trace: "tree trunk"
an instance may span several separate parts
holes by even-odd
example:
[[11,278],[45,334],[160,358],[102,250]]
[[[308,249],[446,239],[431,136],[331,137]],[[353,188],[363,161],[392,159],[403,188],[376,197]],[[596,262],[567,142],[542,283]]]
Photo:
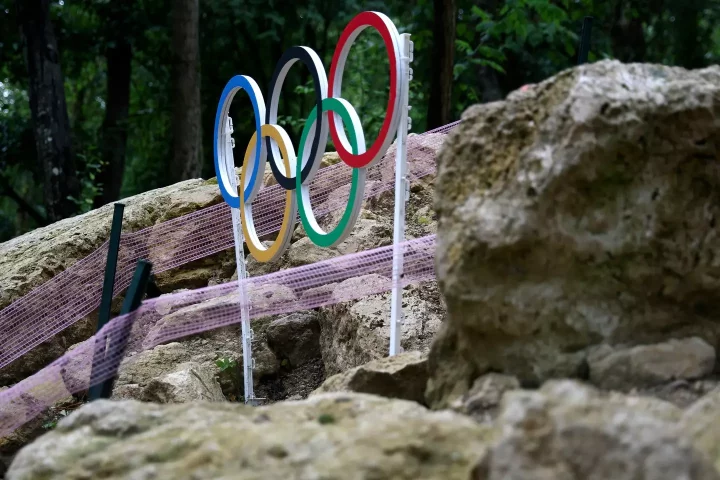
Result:
[[674,53],[676,65],[689,69],[703,68],[707,63],[704,54],[707,48],[703,48],[705,44],[701,38],[700,23],[703,11],[706,7],[706,0],[685,0],[675,2],[671,5],[670,10],[675,16],[675,22],[672,30],[675,37]]
[[612,48],[614,57],[623,62],[629,63],[636,62],[644,62],[646,58],[647,47],[644,34],[643,23],[647,19],[643,18],[645,13],[643,9],[637,9],[636,15],[632,13],[633,9],[632,1],[626,4],[625,0],[619,0],[615,6],[615,12],[613,24],[610,31]]
[[49,0],[16,0],[16,6],[21,33],[25,46],[29,80],[29,98],[37,153],[43,172],[46,213],[49,221],[55,221],[74,215],[78,210],[78,204],[70,199],[80,197],[80,188],[72,151],[71,131],[65,96],[57,42],[49,16]]
[[104,118],[101,135],[102,143],[100,147],[103,164],[97,177],[97,181],[102,185],[102,190],[94,200],[94,209],[119,199],[124,171],[128,133],[128,121],[130,97],[132,49],[126,39],[123,31],[118,31],[119,35],[113,39],[106,51],[107,73],[107,93]]
[[176,181],[200,177],[202,170],[201,139],[200,71],[198,27],[199,23],[199,0],[175,0],[173,8],[173,36],[172,40],[174,73],[173,78],[173,118],[172,122],[173,144],[173,163],[169,169],[170,176]]
[[454,59],[457,15],[456,0],[434,0],[433,53],[433,59],[431,71],[431,82],[427,121],[427,128],[431,129],[450,123],[451,119],[452,95],[452,90],[454,75]]

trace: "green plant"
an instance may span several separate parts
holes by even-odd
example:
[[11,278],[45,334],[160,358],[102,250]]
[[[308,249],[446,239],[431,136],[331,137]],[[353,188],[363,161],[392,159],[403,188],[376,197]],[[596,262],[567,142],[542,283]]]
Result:
[[321,414],[318,418],[318,422],[323,425],[332,424],[336,423],[335,422],[335,417],[330,414]]
[[56,427],[58,422],[61,418],[65,417],[71,413],[67,410],[61,410],[54,416],[49,420],[42,425],[42,428],[48,430],[52,429]]
[[229,370],[234,370],[237,366],[236,360],[231,358],[225,357],[221,357],[215,361],[216,366],[223,372]]
[[418,223],[421,225],[427,225],[431,223],[431,219],[429,217],[425,216],[419,216],[418,219]]

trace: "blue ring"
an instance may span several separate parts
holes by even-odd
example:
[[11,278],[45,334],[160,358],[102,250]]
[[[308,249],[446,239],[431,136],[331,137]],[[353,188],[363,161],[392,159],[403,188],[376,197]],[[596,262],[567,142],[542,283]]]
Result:
[[[263,119],[260,118],[259,109],[257,99],[253,93],[252,87],[245,76],[240,75],[236,75],[229,80],[224,89],[220,97],[216,113],[215,127],[214,132],[214,162],[216,175],[221,193],[226,203],[233,208],[240,208],[240,200],[238,196],[231,195],[223,181],[220,173],[218,151],[219,138],[218,138],[223,108],[228,96],[231,102],[237,89],[244,90],[248,95],[252,105],[255,117],[256,139],[262,139],[261,128]],[[255,152],[254,167],[250,178],[250,182],[247,189],[243,189],[244,200],[248,201],[250,193],[253,189],[254,184],[258,180],[257,173],[260,167],[260,162],[261,148],[255,148]],[[258,141],[258,147],[260,146],[260,141]]]

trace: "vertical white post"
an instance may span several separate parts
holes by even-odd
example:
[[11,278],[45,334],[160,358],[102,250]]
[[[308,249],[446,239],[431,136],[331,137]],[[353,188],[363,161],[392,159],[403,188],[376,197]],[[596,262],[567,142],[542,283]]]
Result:
[[[248,277],[246,268],[244,252],[244,237],[241,222],[240,209],[231,208],[235,246],[235,252],[238,275],[238,285],[241,309],[242,340],[243,348],[244,394],[245,403],[255,405],[255,398],[253,388],[253,374],[254,361],[252,355],[252,348],[253,332],[250,325],[248,298],[245,281]],[[242,196],[243,190],[238,190],[238,181],[235,170],[233,150],[234,146],[234,141],[232,137],[233,127],[231,119],[229,115],[226,124],[226,148],[225,167],[232,189]]]
[[410,40],[410,34],[402,34],[400,39],[402,79],[401,77],[400,119],[397,132],[396,149],[395,209],[394,214],[393,251],[391,314],[390,357],[402,352],[401,342],[403,317],[402,302],[403,250],[401,244],[405,238],[405,217],[406,203],[409,199],[409,181],[407,175],[407,134],[410,127],[409,110],[409,85],[412,75],[410,67],[413,53],[413,44]]

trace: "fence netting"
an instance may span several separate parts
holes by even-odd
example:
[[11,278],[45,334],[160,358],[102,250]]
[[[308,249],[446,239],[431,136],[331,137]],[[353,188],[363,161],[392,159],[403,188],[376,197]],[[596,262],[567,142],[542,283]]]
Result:
[[[91,254],[0,311],[0,368],[7,365],[94,311],[99,306],[108,246],[107,242]],[[132,233],[123,234],[121,238],[114,289],[117,294],[129,286],[136,263],[140,258],[152,261],[154,273],[160,273],[234,247],[230,207],[223,203]],[[310,187],[312,204],[318,218],[345,207],[347,195],[332,195],[350,184],[352,169],[340,162],[321,169]],[[435,172],[436,166],[435,157],[446,135],[458,122],[425,133],[407,137],[408,175],[411,182]],[[284,190],[278,185],[268,185],[261,190],[253,205],[255,223],[259,236],[270,234],[279,230],[284,206]],[[394,189],[395,173],[395,146],[393,145],[380,163],[368,169],[365,194],[366,199]]]
[[[49,407],[75,393],[81,392],[114,376],[123,360],[131,363],[136,356],[125,357],[126,351],[140,352],[164,343],[206,331],[239,323],[241,308],[238,282],[234,281],[216,286],[166,295],[145,301],[137,311],[113,319],[94,336],[83,342],[42,370],[0,393],[0,436],[6,435],[44,411]],[[393,245],[382,247],[244,280],[251,319],[295,312],[358,299],[390,290],[392,286]],[[404,286],[434,279],[435,235],[402,243],[404,274],[400,282]]]

